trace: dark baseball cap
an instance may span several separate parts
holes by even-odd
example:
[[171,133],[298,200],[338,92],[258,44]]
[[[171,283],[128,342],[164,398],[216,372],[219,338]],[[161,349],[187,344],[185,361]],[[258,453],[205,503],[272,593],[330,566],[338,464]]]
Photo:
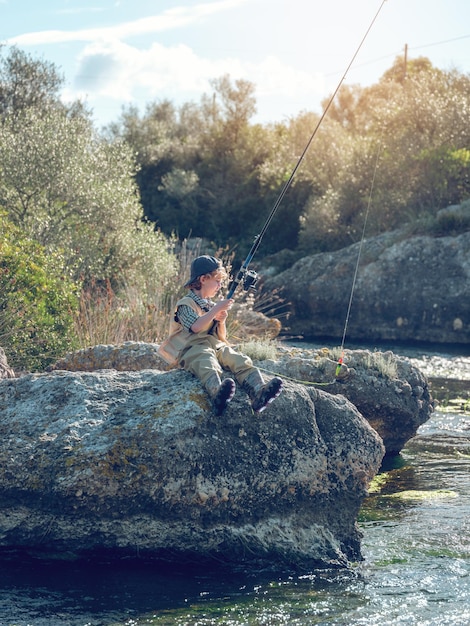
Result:
[[184,287],[188,287],[192,283],[199,277],[204,275],[209,274],[216,270],[221,268],[222,264],[220,260],[212,256],[207,255],[203,255],[194,259],[191,264],[191,274],[190,278],[184,285]]

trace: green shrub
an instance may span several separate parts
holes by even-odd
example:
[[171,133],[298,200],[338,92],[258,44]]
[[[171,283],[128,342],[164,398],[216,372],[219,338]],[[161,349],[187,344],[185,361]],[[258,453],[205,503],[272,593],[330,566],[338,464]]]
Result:
[[439,236],[454,236],[467,231],[470,229],[470,199],[458,205],[453,205],[439,211],[433,224],[432,229],[432,233]]
[[0,344],[4,348],[10,366],[17,371],[36,371],[44,368],[66,352],[76,347],[73,331],[74,318],[78,307],[78,287],[64,272],[63,260],[58,252],[48,252],[39,244],[25,235],[20,229],[9,222],[4,213],[0,213],[0,229],[2,236],[0,243]]
[[278,356],[277,347],[277,343],[270,339],[253,338],[244,342],[239,345],[239,350],[254,360],[264,361],[262,360],[276,360]]

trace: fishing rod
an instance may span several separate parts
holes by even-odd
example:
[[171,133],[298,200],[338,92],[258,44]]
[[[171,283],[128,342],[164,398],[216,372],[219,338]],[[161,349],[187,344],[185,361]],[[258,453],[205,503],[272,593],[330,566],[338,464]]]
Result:
[[305,157],[316,134],[347,75],[385,3],[388,0],[382,0],[381,4],[364,35],[336,88],[329,100],[293,170],[284,185],[266,221],[259,234],[255,236],[254,242],[247,256],[243,262],[237,274],[230,283],[226,299],[232,298],[239,285],[243,284],[244,290],[254,289],[259,278],[258,274],[254,270],[249,270],[249,266],[253,259],[269,226],[285,196],[297,172]]

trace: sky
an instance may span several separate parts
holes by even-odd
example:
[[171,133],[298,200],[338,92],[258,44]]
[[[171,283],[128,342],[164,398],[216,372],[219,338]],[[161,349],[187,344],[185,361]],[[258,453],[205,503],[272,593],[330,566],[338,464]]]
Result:
[[177,107],[187,102],[199,102],[202,95],[212,93],[211,81],[228,73],[232,81],[243,79],[254,84],[257,112],[252,121],[262,123],[283,122],[305,111],[322,112],[322,100],[330,96],[340,83],[367,86],[376,82],[398,56],[403,56],[406,46],[409,59],[426,55],[437,68],[470,73],[470,0],[114,0],[0,0],[0,43],[14,45],[38,59],[53,63],[64,77],[63,100],[70,101],[78,98],[86,102],[98,127],[117,121],[124,107],[134,105],[142,115],[149,103],[170,99]]

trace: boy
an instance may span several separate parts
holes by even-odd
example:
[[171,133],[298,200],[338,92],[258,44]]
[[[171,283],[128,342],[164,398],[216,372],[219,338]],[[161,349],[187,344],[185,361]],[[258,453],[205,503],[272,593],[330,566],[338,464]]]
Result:
[[254,412],[261,412],[281,393],[282,379],[275,377],[265,384],[259,370],[254,367],[250,358],[233,350],[226,341],[226,319],[234,301],[230,299],[221,300],[215,303],[211,300],[220,289],[223,281],[228,276],[220,260],[212,256],[205,255],[195,258],[191,265],[191,277],[184,286],[190,289],[189,293],[177,302],[175,316],[171,322],[169,338],[160,346],[159,354],[172,364],[178,364],[201,380],[212,401],[215,414],[222,415],[235,393],[235,382],[231,377],[221,381],[221,375],[224,369],[231,370],[237,381],[248,392]]

